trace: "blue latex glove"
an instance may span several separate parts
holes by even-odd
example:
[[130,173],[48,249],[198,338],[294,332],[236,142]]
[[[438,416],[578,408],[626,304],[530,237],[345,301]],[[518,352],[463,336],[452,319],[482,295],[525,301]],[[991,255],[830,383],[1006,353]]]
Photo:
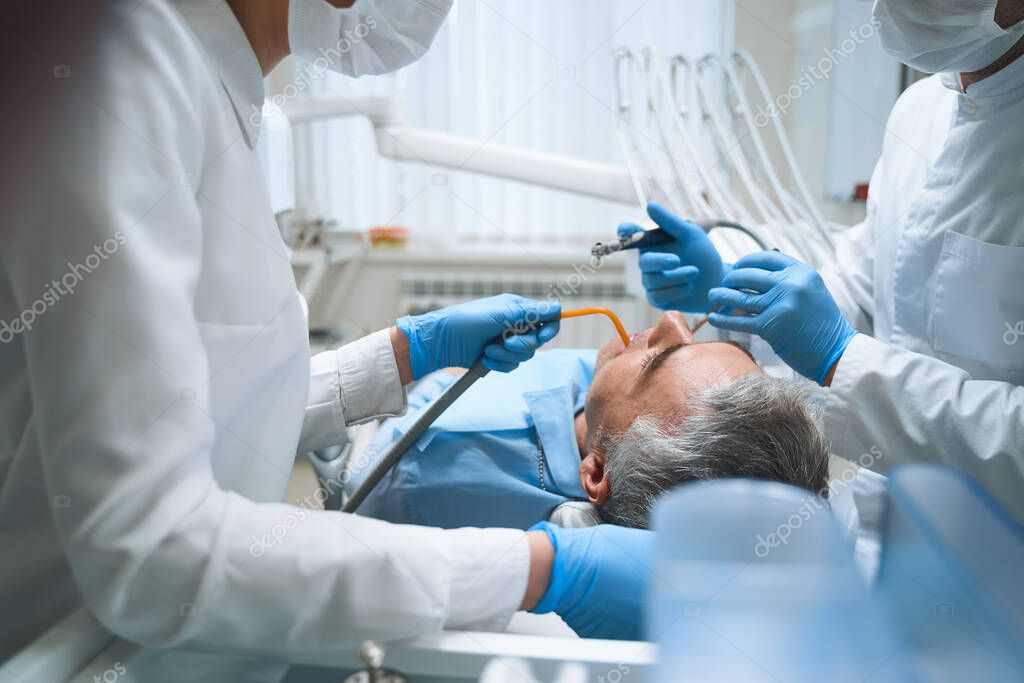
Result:
[[[675,239],[674,243],[639,249],[639,264],[642,274],[642,281],[649,303],[656,308],[705,314],[709,309],[707,296],[710,289],[719,285],[728,268],[702,228],[679,218],[657,203],[651,202],[647,208],[649,217]],[[643,229],[634,224],[626,223],[618,227],[619,236],[626,236]]]
[[535,351],[558,334],[561,305],[558,301],[537,301],[511,294],[502,294],[493,297],[471,301],[417,316],[405,316],[396,322],[397,327],[410,340],[410,358],[413,377],[418,379],[438,369],[449,367],[469,367],[484,353],[483,364],[490,370],[508,372],[532,357]]
[[544,531],[553,545],[555,552],[549,587],[532,611],[539,614],[554,611],[581,637],[636,640],[642,639],[644,630],[644,605],[647,598],[647,587],[654,546],[653,531],[608,525],[579,528],[563,528],[542,521],[530,529]]
[[813,268],[787,255],[772,251],[754,253],[741,258],[723,279],[722,286],[711,290],[709,297],[712,306],[723,306],[734,311],[729,314],[718,312],[710,314],[708,322],[719,328],[759,335],[768,342],[778,356],[799,373],[822,384],[830,368],[841,356],[856,333],[843,316],[820,276]]

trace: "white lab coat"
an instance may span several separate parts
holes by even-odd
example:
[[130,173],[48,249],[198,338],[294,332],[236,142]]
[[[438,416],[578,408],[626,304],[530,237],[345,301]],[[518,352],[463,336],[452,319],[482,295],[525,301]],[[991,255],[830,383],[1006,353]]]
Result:
[[[252,144],[257,131],[249,114],[264,98],[258,64],[238,23],[222,0],[183,1],[178,9],[157,0],[66,4],[82,13],[61,18],[82,43],[57,45],[61,32],[32,34],[25,55],[43,55],[14,87],[3,139],[7,168],[19,168],[19,176],[4,175],[0,319],[8,323],[34,308],[30,330],[0,335],[0,587],[0,660],[83,603],[116,635],[153,646],[193,646],[225,652],[279,656],[354,647],[364,638],[396,639],[452,627],[501,628],[515,612],[525,590],[529,556],[522,531],[417,528],[282,504],[295,453],[334,442],[346,424],[404,410],[404,397],[386,331],[310,360],[304,319],[287,252],[276,227]],[[175,680],[241,680],[236,664],[270,677],[272,666],[241,656],[162,664],[163,673]],[[68,58],[70,78],[52,77],[53,54]],[[73,293],[53,289],[69,271],[78,274]],[[160,674],[135,670],[136,680],[161,681]]]
[[956,467],[976,477],[1016,515],[1024,520],[1024,341],[1006,333],[1024,324],[1024,167],[1024,59],[960,93],[956,74],[936,75],[912,86],[896,103],[888,123],[882,155],[871,180],[867,220],[849,230],[839,245],[836,264],[822,273],[843,312],[862,333],[854,338],[840,362],[828,395],[825,424],[833,452],[854,461],[874,447],[882,452],[876,466],[884,471],[901,462],[926,460]]

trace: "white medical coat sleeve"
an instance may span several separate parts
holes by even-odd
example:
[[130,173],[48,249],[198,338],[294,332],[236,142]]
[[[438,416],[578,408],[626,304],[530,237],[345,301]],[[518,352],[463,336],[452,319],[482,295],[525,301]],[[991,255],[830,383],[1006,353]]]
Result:
[[873,469],[886,470],[896,464],[914,461],[932,461],[962,470],[975,477],[1024,520],[1024,393],[1024,388],[1007,382],[973,380],[965,371],[935,358],[895,348],[866,335],[858,334],[847,348],[838,365],[826,400],[825,427],[833,452],[856,463],[864,454],[875,453]]
[[[3,260],[9,284],[19,306],[29,306],[52,281],[120,232],[125,243],[78,282],[78,288],[36,317],[32,329],[21,334],[33,412],[25,438],[35,445],[47,494],[64,502],[50,512],[78,589],[90,609],[114,634],[152,646],[196,644],[206,648],[287,656],[303,652],[335,652],[369,638],[388,640],[432,633],[442,628],[495,628],[509,620],[524,595],[530,557],[524,533],[516,530],[444,530],[394,525],[341,513],[254,501],[219,486],[211,453],[216,449],[237,467],[258,456],[290,461],[291,453],[257,454],[246,446],[249,435],[218,433],[212,416],[228,397],[211,393],[210,335],[232,331],[196,321],[196,293],[203,277],[203,231],[199,192],[180,181],[183,173],[201,174],[211,86],[198,78],[205,70],[180,23],[161,3],[123,3],[124,15],[107,25],[98,69],[75,65],[74,82],[47,86],[42,98],[63,89],[46,121],[54,146],[38,149],[35,163],[26,168],[17,211],[5,227]],[[297,436],[302,408],[291,414]],[[275,415],[267,414],[266,429],[274,429]]]
[[305,452],[330,446],[343,440],[345,427],[380,417],[399,414],[405,409],[406,399],[390,339],[389,331],[384,329],[345,345],[339,349],[316,354],[311,359],[309,397],[298,452]]
[[862,222],[848,228],[836,238],[834,261],[821,269],[822,278],[847,321],[858,331],[868,334],[873,333],[874,305],[874,230],[876,207],[874,192],[882,190],[884,182],[884,155],[876,165],[870,183],[866,217]]

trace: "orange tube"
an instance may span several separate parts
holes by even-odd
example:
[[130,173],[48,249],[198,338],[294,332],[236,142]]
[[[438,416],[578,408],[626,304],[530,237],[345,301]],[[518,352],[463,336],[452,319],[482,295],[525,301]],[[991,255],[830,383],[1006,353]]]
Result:
[[619,318],[611,310],[601,307],[589,307],[573,310],[561,311],[560,319],[600,314],[607,316],[615,326],[617,332],[625,345],[628,346],[630,342],[630,338]]
[[[691,332],[695,333],[709,321],[709,314],[703,317],[692,329]],[[725,307],[723,306],[717,306],[712,308],[710,312],[712,313],[724,311]]]

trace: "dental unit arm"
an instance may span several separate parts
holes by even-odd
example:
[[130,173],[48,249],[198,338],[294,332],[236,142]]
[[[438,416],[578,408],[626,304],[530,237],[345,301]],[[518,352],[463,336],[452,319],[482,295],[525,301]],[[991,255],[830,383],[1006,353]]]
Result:
[[579,157],[521,148],[409,125],[404,119],[403,103],[400,97],[374,96],[342,98],[321,96],[306,96],[286,102],[283,111],[289,123],[294,126],[342,117],[360,117],[369,119],[373,127],[377,152],[384,158],[423,164],[435,169],[446,168],[513,180],[533,185],[631,205],[635,204],[634,182],[628,170],[621,166]]

